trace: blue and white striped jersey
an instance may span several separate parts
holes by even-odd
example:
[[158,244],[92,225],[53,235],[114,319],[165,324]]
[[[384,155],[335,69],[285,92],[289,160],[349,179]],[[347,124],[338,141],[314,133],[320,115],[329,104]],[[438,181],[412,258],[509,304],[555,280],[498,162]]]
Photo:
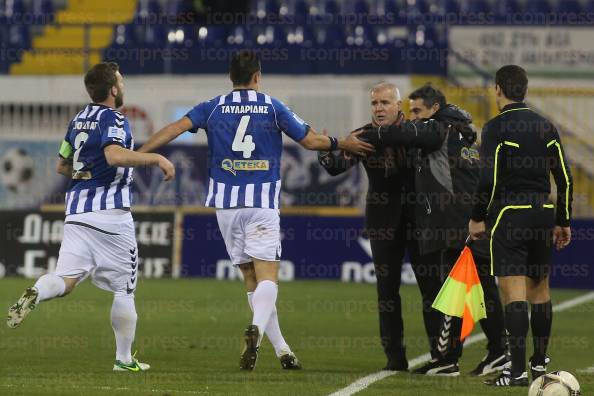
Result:
[[209,185],[205,206],[220,208],[250,207],[279,209],[280,181],[280,163],[282,151],[282,131],[296,141],[302,140],[310,127],[280,101],[265,94],[251,90],[241,89],[199,104],[189,111],[186,116],[191,120],[193,126],[192,133],[202,128],[207,132],[209,159]]
[[127,208],[131,207],[131,188],[133,168],[115,167],[109,165],[104,154],[104,149],[107,145],[114,144],[133,150],[134,143],[129,123],[125,116],[112,108],[103,105],[91,103],[75,116],[70,123],[59,153],[62,158],[72,158],[73,168],[72,179],[66,195],[66,215],[109,209]]

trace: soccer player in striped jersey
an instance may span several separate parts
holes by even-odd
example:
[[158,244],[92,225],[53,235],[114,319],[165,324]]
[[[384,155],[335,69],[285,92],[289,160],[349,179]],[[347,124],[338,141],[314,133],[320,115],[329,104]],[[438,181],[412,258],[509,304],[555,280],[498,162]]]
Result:
[[245,330],[245,347],[240,359],[240,369],[251,370],[255,367],[259,347],[264,333],[268,336],[284,369],[299,369],[301,365],[282,336],[276,306],[279,262],[281,254],[279,207],[280,185],[280,162],[282,150],[282,132],[307,149],[328,151],[339,148],[358,154],[373,151],[373,147],[352,135],[345,139],[338,139],[318,134],[279,100],[258,91],[261,78],[260,60],[255,52],[243,51],[232,56],[230,67],[230,78],[233,84],[233,91],[197,105],[179,120],[165,127],[151,137],[147,143],[140,148],[140,152],[151,152],[174,139],[185,131],[206,130],[209,149],[209,186],[205,206],[216,208],[217,220],[233,265],[239,266],[245,281],[249,305],[253,312],[253,321]]
[[175,176],[174,166],[162,155],[133,152],[134,143],[129,123],[125,116],[115,109],[123,105],[123,78],[116,63],[101,63],[94,66],[86,73],[84,81],[86,89],[93,102],[89,104],[72,119],[59,151],[57,172],[72,179],[66,195],[66,213],[63,238],[55,272],[41,276],[33,287],[27,288],[19,300],[9,309],[7,323],[10,328],[16,328],[40,302],[67,295],[78,284],[90,276],[96,286],[114,294],[111,312],[111,323],[114,331],[116,344],[116,362],[112,370],[137,372],[149,369],[149,364],[138,362],[131,354],[131,347],[134,340],[137,317],[134,300],[134,294],[137,282],[138,254],[134,224],[130,211],[132,174],[134,166],[158,166],[163,172],[167,181]]

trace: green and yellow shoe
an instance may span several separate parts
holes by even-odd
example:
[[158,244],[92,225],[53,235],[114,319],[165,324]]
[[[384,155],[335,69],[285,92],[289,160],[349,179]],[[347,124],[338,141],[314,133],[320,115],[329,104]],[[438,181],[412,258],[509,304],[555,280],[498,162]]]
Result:
[[134,355],[131,363],[124,363],[119,360],[116,361],[113,367],[113,371],[123,372],[127,371],[131,372],[135,372],[146,371],[150,369],[150,365],[146,363],[142,363],[137,360]]
[[7,326],[10,328],[17,328],[24,320],[29,314],[29,313],[35,309],[38,297],[38,293],[37,289],[33,287],[28,287],[16,303],[9,308],[7,319]]

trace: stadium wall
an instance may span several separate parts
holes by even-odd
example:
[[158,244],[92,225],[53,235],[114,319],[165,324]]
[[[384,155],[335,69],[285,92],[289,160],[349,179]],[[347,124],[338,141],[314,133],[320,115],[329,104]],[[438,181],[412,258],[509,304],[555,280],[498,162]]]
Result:
[[[354,211],[349,209],[287,208],[282,210],[281,225],[283,236],[283,252],[279,277],[281,281],[306,280],[335,280],[345,282],[374,283],[375,279],[369,241],[363,232],[363,218]],[[230,262],[212,209],[203,208],[141,207],[134,210],[137,237],[140,255],[140,274],[146,278],[202,277],[223,280],[241,280],[241,274]],[[0,278],[7,276],[20,276],[35,278],[55,267],[63,229],[63,211],[55,206],[42,211],[0,211],[0,227],[3,231],[0,238]],[[573,223],[572,242],[568,248],[555,253],[551,276],[551,286],[558,288],[594,289],[594,256],[590,255],[592,241],[594,237],[594,220],[578,220]],[[403,284],[416,283],[408,258],[405,258],[402,273]]]

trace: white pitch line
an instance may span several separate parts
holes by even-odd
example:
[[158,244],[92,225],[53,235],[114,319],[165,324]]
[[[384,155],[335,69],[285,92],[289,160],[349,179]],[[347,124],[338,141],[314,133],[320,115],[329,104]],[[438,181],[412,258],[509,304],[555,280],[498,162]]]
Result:
[[[330,396],[350,396],[365,389],[376,382],[398,373],[397,371],[390,371],[382,370],[358,379],[346,387],[339,390],[329,395]],[[590,292],[563,302],[553,306],[553,312],[560,312],[594,300],[594,292]],[[428,352],[409,361],[409,368],[413,368],[422,364],[430,360],[431,356]],[[470,337],[464,342],[464,348],[486,339],[484,332]]]

